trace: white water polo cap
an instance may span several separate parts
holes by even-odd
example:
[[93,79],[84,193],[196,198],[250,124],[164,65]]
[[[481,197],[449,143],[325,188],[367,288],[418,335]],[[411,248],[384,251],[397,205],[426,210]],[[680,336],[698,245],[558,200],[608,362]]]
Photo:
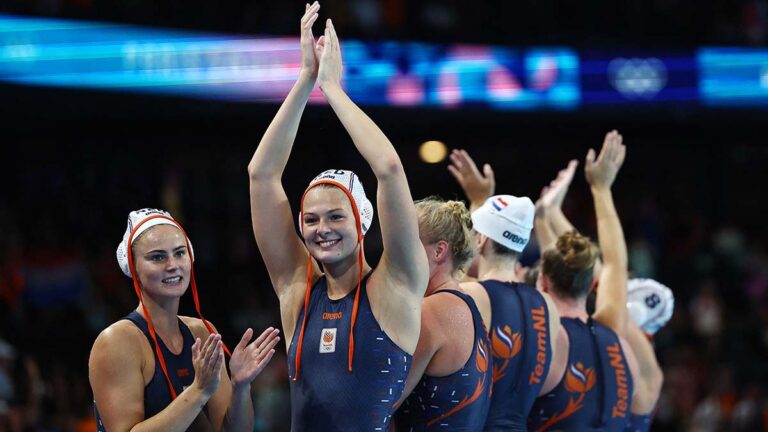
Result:
[[475,230],[507,248],[517,252],[522,252],[529,240],[534,221],[535,207],[532,201],[527,197],[517,197],[510,195],[496,195],[487,199],[484,204],[471,214],[473,226]]
[[674,297],[671,289],[652,279],[638,278],[628,280],[628,291],[627,306],[630,317],[647,335],[653,335],[668,322],[673,313],[674,307]]
[[[126,230],[122,240],[117,248],[116,254],[118,263],[121,269],[126,276],[131,277],[128,255],[133,242],[144,232],[150,228],[159,225],[170,225],[176,227],[186,237],[185,231],[181,227],[172,217],[169,212],[160,209],[144,208],[145,209],[136,210],[129,213]],[[190,240],[186,238],[187,243],[190,249],[190,256],[194,262],[194,252]],[[130,237],[133,232],[133,238]],[[130,238],[131,244],[129,245],[129,240]]]
[[367,197],[362,183],[359,178],[354,172],[348,170],[330,169],[321,173],[314,178],[306,189],[302,198],[301,206],[302,210],[299,214],[299,228],[303,233],[303,202],[307,192],[314,187],[323,184],[331,184],[343,190],[351,199],[358,212],[360,223],[361,234],[365,235],[370,228],[372,224],[374,216],[374,210],[372,204]]

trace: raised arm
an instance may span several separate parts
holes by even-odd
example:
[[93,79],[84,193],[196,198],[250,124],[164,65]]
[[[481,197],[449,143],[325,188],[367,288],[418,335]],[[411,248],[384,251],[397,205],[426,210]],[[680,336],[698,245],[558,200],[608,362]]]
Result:
[[[554,246],[558,237],[549,219],[549,210],[543,205],[541,196],[535,203],[534,234],[541,253]],[[546,186],[541,194],[542,198],[547,192],[548,188]]]
[[299,310],[303,291],[291,290],[294,285],[303,287],[306,282],[306,262],[307,252],[302,241],[295,233],[295,221],[281,179],[295,139],[301,116],[312,91],[318,71],[318,61],[315,53],[317,48],[311,29],[318,17],[319,3],[307,6],[301,21],[301,39],[302,65],[298,79],[267,129],[249,164],[251,213],[254,236],[281,304],[284,328],[289,342]]
[[494,173],[490,164],[484,164],[482,174],[474,161],[465,150],[458,150],[454,149],[450,156],[451,163],[448,167],[448,170],[460,185],[470,203],[470,213],[483,205],[486,199],[494,195],[495,189],[495,178]]
[[614,330],[623,338],[626,334],[628,316],[627,307],[627,283],[628,279],[627,262],[627,249],[621,224],[614,205],[611,187],[616,176],[624,161],[626,148],[622,143],[622,136],[614,130],[606,135],[600,154],[595,160],[595,151],[591,148],[586,156],[585,167],[585,174],[593,196],[597,221],[599,246],[601,250],[603,259],[596,302],[595,319]]
[[658,362],[652,345],[641,329],[630,319],[627,324],[627,333],[625,339],[633,352],[637,361],[639,381],[636,385],[638,389],[632,401],[631,408],[631,412],[634,414],[644,415],[652,412],[658,400],[661,390],[663,382],[663,372]]
[[578,164],[578,160],[571,160],[566,168],[560,170],[556,178],[551,181],[549,185],[543,188],[539,199],[536,204],[537,209],[536,216],[537,240],[542,251],[554,246],[558,236],[575,229],[562,211],[562,205],[576,171]]
[[382,273],[376,276],[394,279],[397,285],[406,287],[414,294],[422,297],[426,288],[428,277],[428,266],[424,249],[419,239],[417,216],[402,163],[395,149],[388,139],[372,120],[350,99],[341,86],[342,63],[340,44],[333,25],[330,19],[326,21],[325,39],[320,60],[318,83],[327,100],[351,138],[360,153],[370,166],[377,179],[378,185],[377,200],[384,251],[378,269]]

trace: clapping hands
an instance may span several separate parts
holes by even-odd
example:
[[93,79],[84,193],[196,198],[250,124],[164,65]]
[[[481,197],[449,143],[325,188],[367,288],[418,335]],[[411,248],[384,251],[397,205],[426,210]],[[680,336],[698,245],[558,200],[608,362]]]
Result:
[[229,363],[232,384],[235,388],[245,385],[249,385],[265,367],[271,359],[275,352],[274,348],[279,341],[279,330],[269,326],[255,341],[250,342],[254,333],[252,329],[247,329],[232,354]]
[[626,152],[626,148],[623,144],[623,137],[615,130],[606,134],[602,148],[596,159],[594,149],[590,149],[586,155],[585,166],[585,175],[588,182],[592,188],[603,189],[609,189],[614,181],[617,174],[623,163]]

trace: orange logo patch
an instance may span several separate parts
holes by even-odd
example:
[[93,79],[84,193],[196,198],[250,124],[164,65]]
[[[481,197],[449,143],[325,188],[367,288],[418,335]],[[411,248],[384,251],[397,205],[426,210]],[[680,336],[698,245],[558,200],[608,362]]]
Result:
[[510,326],[506,325],[502,328],[497,326],[494,330],[491,336],[491,345],[493,357],[504,361],[501,362],[495,361],[493,365],[493,382],[495,383],[505,375],[505,371],[509,364],[510,360],[516,356],[520,352],[522,345],[522,340],[520,332],[513,333]]
[[478,346],[476,358],[476,367],[479,372],[484,373],[488,370],[489,359],[488,358],[487,349],[484,342],[481,339],[478,343]]
[[337,336],[337,328],[324,328],[321,332],[319,352],[322,353],[331,353],[335,352]]
[[596,376],[594,370],[591,368],[585,368],[579,361],[574,365],[572,364],[567,371],[565,384],[566,390],[572,393],[585,393],[592,389],[596,382]]
[[427,422],[427,426],[430,427],[446,418],[467,407],[479,399],[484,393],[486,386],[486,375],[485,373],[488,369],[489,359],[486,345],[482,340],[478,341],[476,359],[476,369],[484,374],[482,376],[478,381],[473,393],[465,395],[463,399],[455,406],[450,410],[437,417],[432,419]]
[[585,395],[596,385],[596,375],[593,368],[585,368],[582,363],[578,362],[574,365],[572,363],[566,372],[565,383],[566,390],[577,395],[575,399],[571,396],[565,409],[562,413],[554,415],[543,425],[536,432],[545,431],[554,424],[572,415],[583,407],[583,402]]

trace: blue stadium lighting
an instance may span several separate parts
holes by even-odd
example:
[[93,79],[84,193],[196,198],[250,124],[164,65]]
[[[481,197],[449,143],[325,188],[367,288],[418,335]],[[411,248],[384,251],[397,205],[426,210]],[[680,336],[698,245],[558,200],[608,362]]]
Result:
[[713,106],[768,106],[768,49],[726,48],[708,48],[700,50],[698,57],[700,72],[700,84],[701,96],[703,103]]
[[[696,52],[667,52],[625,53],[586,51],[580,55],[570,48],[554,47],[522,49],[473,45],[442,45],[408,42],[367,42],[344,39],[345,86],[352,99],[367,105],[443,108],[478,107],[506,110],[567,110],[585,106],[685,103],[712,106],[768,106],[768,49],[726,48],[704,48]],[[0,81],[30,85],[97,89],[172,94],[200,98],[274,103],[285,98],[301,68],[298,38],[252,38],[114,24],[0,15]],[[325,103],[317,90],[309,100],[313,103]]]
[[[175,94],[195,97],[251,101],[279,101],[285,97],[297,76],[301,65],[298,38],[240,38],[200,33],[146,28],[134,26],[8,16],[0,16],[0,80],[29,85],[90,88]],[[450,108],[469,106],[486,106],[503,109],[565,109],[579,105],[578,58],[574,52],[561,48],[522,51],[482,46],[450,46],[394,42],[372,43],[348,40],[343,42],[345,65],[344,83],[351,97],[361,104]],[[322,97],[315,93],[312,102],[323,102]]]

